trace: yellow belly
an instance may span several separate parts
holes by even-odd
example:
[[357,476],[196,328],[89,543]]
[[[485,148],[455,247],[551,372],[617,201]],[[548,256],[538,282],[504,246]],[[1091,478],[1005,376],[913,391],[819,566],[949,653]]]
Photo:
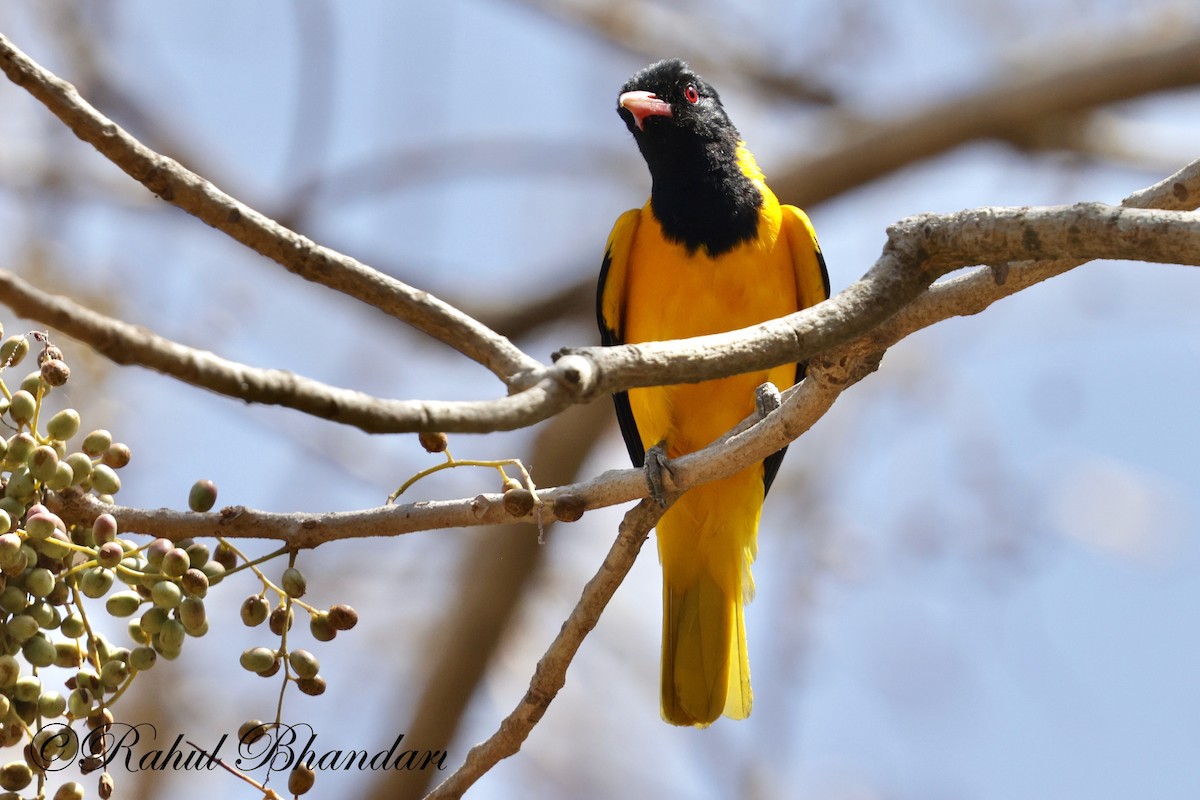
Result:
[[[630,255],[626,291],[624,342],[632,343],[683,338],[743,328],[799,310],[792,258],[777,226],[761,232],[759,238],[713,260],[701,251],[688,255],[680,245],[666,241],[646,210]],[[768,379],[783,390],[794,383],[795,365],[785,365],[769,371],[760,371],[702,383],[634,389],[628,395],[643,444],[648,448],[665,439],[671,457],[701,449],[754,410],[754,389]]]

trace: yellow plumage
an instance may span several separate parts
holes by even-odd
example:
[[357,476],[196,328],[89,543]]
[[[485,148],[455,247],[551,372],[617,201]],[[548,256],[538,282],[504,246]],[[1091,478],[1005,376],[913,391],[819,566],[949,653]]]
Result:
[[[790,313],[823,300],[826,293],[817,245],[807,218],[798,208],[780,205],[765,183],[749,152],[739,145],[738,164],[763,196],[756,237],[712,258],[703,248],[691,250],[666,238],[650,204],[621,216],[609,240],[607,276],[599,303],[604,323],[626,343],[684,338],[745,327]],[[749,568],[756,555],[756,537],[764,493],[764,469],[761,463],[728,478],[692,489],[676,502],[657,526],[659,553],[663,568],[662,716],[673,724],[705,726],[721,715],[744,719],[753,705],[742,607],[755,590]],[[671,458],[705,447],[754,410],[756,387],[769,380],[782,390],[793,384],[797,367],[791,364],[703,383],[631,389],[627,400],[643,450],[663,441]]]

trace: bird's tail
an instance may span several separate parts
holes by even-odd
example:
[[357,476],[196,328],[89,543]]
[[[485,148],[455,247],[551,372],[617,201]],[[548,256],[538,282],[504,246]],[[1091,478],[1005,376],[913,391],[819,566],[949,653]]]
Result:
[[743,612],[744,604],[754,595],[750,566],[756,554],[756,536],[763,498],[762,469],[760,465],[726,479],[695,488],[683,495],[658,523],[657,532],[664,579],[664,599],[661,712],[667,723],[705,727],[723,714],[738,720],[750,715],[752,697]]

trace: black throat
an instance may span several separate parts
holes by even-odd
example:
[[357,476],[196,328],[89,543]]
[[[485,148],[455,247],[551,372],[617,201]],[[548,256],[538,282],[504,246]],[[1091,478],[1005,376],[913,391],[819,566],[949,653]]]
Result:
[[676,140],[669,148],[652,148],[658,152],[645,153],[652,177],[651,209],[667,238],[683,245],[690,255],[702,249],[714,258],[757,236],[759,216],[763,198],[756,186],[742,171],[737,162],[736,145],[723,141],[681,141]]

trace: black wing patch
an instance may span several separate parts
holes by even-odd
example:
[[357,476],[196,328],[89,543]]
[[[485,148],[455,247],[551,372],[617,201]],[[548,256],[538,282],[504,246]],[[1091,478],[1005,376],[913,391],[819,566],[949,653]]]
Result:
[[[613,394],[613,400],[620,429],[628,451],[634,466],[640,468],[644,465],[645,451],[632,412],[627,392],[618,392]],[[597,296],[597,319],[603,347],[623,344],[618,333],[610,328],[603,314],[603,297],[605,284],[612,261],[611,251],[605,253],[599,278]]]

